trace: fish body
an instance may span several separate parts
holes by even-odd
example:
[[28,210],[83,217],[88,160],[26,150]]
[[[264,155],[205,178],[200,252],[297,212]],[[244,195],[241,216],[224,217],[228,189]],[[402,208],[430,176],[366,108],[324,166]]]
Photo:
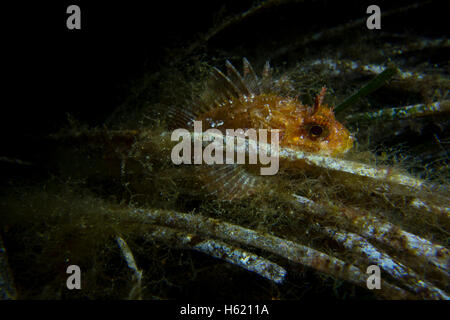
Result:
[[[257,129],[278,129],[278,146],[322,156],[339,156],[353,147],[353,139],[349,131],[335,119],[333,109],[322,102],[326,92],[324,87],[317,96],[313,106],[304,105],[297,97],[291,97],[280,94],[277,88],[277,81],[272,81],[270,65],[266,63],[260,79],[256,74],[245,57],[242,76],[227,60],[227,76],[216,68],[212,68],[211,75],[205,90],[199,99],[188,108],[179,109],[175,113],[175,122],[181,125],[193,126],[194,121],[201,121],[203,130],[211,128],[217,129],[225,133],[227,129]],[[256,188],[266,183],[266,178],[254,174],[261,165],[221,165],[204,166],[198,168],[200,177],[210,192],[218,194],[222,199],[227,200],[245,197],[255,192]],[[288,167],[304,168],[303,161],[292,163],[288,162]],[[268,144],[272,136],[267,134]]]
[[256,74],[248,61],[244,58],[243,76],[227,61],[227,75],[214,67],[212,72],[210,82],[200,100],[196,105],[198,109],[192,111],[195,120],[202,122],[204,128],[215,128],[225,131],[225,129],[279,129],[279,146],[318,154],[334,156],[342,154],[351,149],[353,145],[353,138],[348,130],[339,122],[335,118],[333,109],[322,103],[326,92],[324,87],[317,96],[313,106],[304,105],[297,97],[289,97],[279,94],[275,87],[276,81],[272,80],[270,66],[267,62],[260,79]]
[[347,129],[335,119],[332,109],[325,105],[321,104],[319,98],[315,106],[311,107],[304,105],[295,98],[285,97],[272,93],[264,93],[256,95],[234,97],[215,108],[200,114],[196,120],[200,120],[206,128],[231,129],[279,129],[279,146],[325,155],[339,155],[352,148],[353,139]]

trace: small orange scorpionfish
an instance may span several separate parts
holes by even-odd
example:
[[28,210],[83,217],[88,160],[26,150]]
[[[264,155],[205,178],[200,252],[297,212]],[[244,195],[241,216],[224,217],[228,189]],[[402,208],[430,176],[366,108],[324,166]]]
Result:
[[270,65],[266,63],[261,80],[257,77],[248,61],[244,58],[244,72],[242,77],[229,61],[226,62],[228,72],[227,76],[214,67],[212,73],[213,83],[209,86],[212,90],[203,97],[202,106],[198,112],[195,120],[202,120],[205,127],[209,128],[228,129],[247,128],[262,129],[280,129],[280,146],[325,155],[340,155],[353,147],[353,138],[347,129],[335,119],[333,109],[322,103],[326,91],[324,87],[316,97],[314,106],[303,105],[297,98],[279,96],[271,90],[273,83],[271,78]]
[[[185,109],[177,111],[176,119],[178,123],[191,124],[193,120],[202,121],[203,129],[214,128],[225,132],[226,129],[279,129],[279,146],[326,156],[336,156],[344,153],[352,148],[354,140],[349,131],[339,122],[335,118],[333,109],[322,103],[327,89],[323,88],[316,98],[313,106],[304,105],[295,97],[286,97],[278,94],[272,79],[270,64],[266,62],[261,79],[257,76],[248,60],[243,58],[243,75],[241,75],[229,61],[226,62],[227,76],[215,67],[211,70],[211,78],[206,89],[203,94],[190,110]],[[223,178],[217,176],[213,178],[214,184],[213,188],[225,189],[227,184],[234,189],[227,190],[227,193],[236,193],[240,189],[244,192],[243,184],[254,184],[254,181],[247,176],[243,178],[246,173],[238,168],[243,166],[230,166],[230,170],[220,169]],[[229,181],[232,176],[236,181]],[[225,177],[228,181],[224,184]]]

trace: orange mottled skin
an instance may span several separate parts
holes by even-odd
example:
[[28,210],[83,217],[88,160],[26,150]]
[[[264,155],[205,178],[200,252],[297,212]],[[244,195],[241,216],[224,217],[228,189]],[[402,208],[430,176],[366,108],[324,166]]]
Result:
[[322,103],[325,92],[325,87],[317,97],[313,107],[305,106],[295,98],[282,97],[272,93],[267,93],[251,96],[241,96],[221,104],[221,106],[200,115],[197,119],[203,121],[203,125],[209,128],[228,129],[247,129],[251,128],[258,129],[280,129],[280,146],[325,155],[340,155],[353,147],[353,139],[347,129],[336,120],[332,109]]

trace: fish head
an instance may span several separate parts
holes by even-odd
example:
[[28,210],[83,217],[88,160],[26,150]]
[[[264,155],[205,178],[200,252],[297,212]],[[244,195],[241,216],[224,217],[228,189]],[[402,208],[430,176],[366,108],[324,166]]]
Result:
[[340,122],[336,120],[333,109],[322,103],[325,92],[325,87],[317,97],[314,106],[303,109],[302,116],[298,117],[288,125],[286,129],[287,135],[285,141],[290,147],[308,152],[316,153],[322,155],[327,155],[334,156],[345,153],[353,147],[354,139],[349,131]]

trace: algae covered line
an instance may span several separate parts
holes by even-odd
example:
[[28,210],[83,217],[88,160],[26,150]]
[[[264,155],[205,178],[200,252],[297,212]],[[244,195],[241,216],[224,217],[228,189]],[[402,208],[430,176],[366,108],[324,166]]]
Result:
[[242,249],[225,243],[221,241],[201,237],[202,233],[198,234],[183,232],[176,229],[159,226],[144,236],[150,240],[160,240],[174,247],[179,247],[194,250],[225,261],[231,263],[247,270],[255,273],[276,283],[283,283],[286,275],[286,270],[277,264],[257,255]]
[[[199,234],[211,237],[217,237],[224,240],[233,241],[243,244],[253,246],[274,253],[294,262],[319,270],[322,272],[344,278],[360,286],[366,286],[367,276],[356,267],[326,254],[308,247],[290,241],[266,234],[261,233],[235,225],[217,220],[196,215],[166,211],[150,211],[139,209],[135,209],[130,213],[143,221],[152,222],[172,227],[195,231]],[[384,290],[380,293],[387,296],[394,296],[400,298],[408,298],[408,293],[397,287],[383,282]]]

